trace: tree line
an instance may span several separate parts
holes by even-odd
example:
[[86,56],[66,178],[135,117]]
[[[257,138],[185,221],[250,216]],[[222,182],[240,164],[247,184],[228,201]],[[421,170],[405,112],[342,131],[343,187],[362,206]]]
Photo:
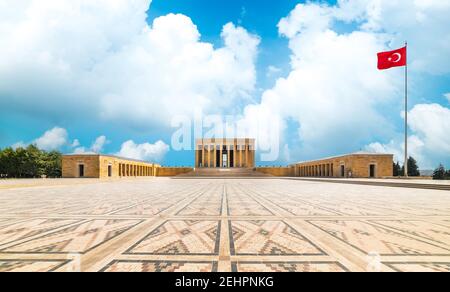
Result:
[[57,151],[51,151],[49,152],[38,149],[35,145],[30,145],[26,148],[20,147],[14,149],[10,147],[4,149],[0,149],[0,178],[38,178],[42,177],[59,178],[62,174],[62,154]]
[[444,166],[441,164],[440,163],[439,167],[434,170],[433,175],[433,179],[438,180],[450,180],[450,169],[448,170],[446,170]]
[[[439,167],[434,170],[433,175],[433,179],[436,180],[450,180],[450,169],[446,170],[444,166],[440,163]],[[408,175],[412,177],[417,177],[421,175],[419,169],[417,162],[413,157],[409,157],[408,162]],[[393,164],[393,173],[395,177],[399,177],[404,176],[404,166],[401,166],[399,162]]]
[[[414,177],[418,177],[421,175],[419,169],[419,167],[416,160],[412,157],[409,157],[408,160],[408,176]],[[404,166],[401,166],[399,162],[393,164],[393,173],[394,177],[399,177],[404,176]]]

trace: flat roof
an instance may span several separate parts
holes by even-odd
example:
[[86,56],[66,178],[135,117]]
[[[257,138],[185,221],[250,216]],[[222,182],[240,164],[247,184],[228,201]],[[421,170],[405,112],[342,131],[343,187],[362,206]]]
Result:
[[199,142],[208,141],[208,142],[215,141],[247,141],[245,140],[252,141],[256,141],[256,139],[254,138],[199,138],[195,140],[197,141],[195,142]]
[[157,163],[140,160],[123,157],[112,155],[105,154],[91,153],[83,153],[79,154],[73,153],[71,154],[65,154],[62,156],[80,156],[82,157],[97,156],[101,157],[99,156],[114,158],[122,160],[130,161],[135,162],[150,164],[157,164]]
[[294,164],[293,165],[305,163],[327,160],[341,158],[351,156],[365,155],[374,156],[394,156],[394,154],[390,154],[384,153],[386,154],[380,153],[376,153],[364,151],[359,151],[357,152],[340,155],[323,158],[314,160],[304,161],[298,162]]

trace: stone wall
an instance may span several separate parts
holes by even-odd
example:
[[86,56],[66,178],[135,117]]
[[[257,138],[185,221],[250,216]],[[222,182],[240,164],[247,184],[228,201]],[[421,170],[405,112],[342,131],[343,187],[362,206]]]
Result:
[[377,154],[350,154],[326,159],[295,164],[294,176],[301,177],[332,177],[355,178],[370,178],[370,166],[373,165],[375,170],[374,177],[375,178],[393,177],[393,155]]
[[[156,176],[157,169],[160,167],[159,165],[140,161],[131,160],[113,156],[87,154],[83,155],[64,155],[62,161],[62,176],[65,178],[79,178],[79,165],[84,165],[84,178],[112,178],[135,177],[151,177]],[[111,176],[109,176],[109,167],[111,167]]]
[[185,167],[158,167],[156,171],[156,176],[161,177],[171,177],[179,175],[188,173],[193,171],[193,168]]
[[255,169],[257,170],[256,171],[266,174],[278,177],[289,177],[294,175],[294,168],[292,167],[259,167]]
[[62,160],[62,178],[79,178],[79,165],[82,164],[84,165],[85,178],[100,178],[99,160],[99,156],[72,155],[74,156],[64,156]]

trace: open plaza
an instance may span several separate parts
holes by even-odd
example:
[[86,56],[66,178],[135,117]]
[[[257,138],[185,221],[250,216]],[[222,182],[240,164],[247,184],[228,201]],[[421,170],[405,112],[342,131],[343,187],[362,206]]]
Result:
[[170,178],[156,177],[96,179],[20,180],[0,180],[0,271],[103,271],[107,272],[132,271],[252,272],[267,271],[330,271],[335,272],[358,271],[450,271],[450,184],[410,180],[329,179],[288,177],[218,178],[200,178],[179,176]]

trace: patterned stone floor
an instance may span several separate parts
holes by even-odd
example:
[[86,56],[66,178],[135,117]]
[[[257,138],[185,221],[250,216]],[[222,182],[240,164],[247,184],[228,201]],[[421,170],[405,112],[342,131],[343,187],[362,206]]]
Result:
[[450,271],[450,191],[445,191],[367,186],[280,179],[159,179],[144,179],[106,181],[88,180],[28,181],[0,181],[0,272],[11,271],[190,271],[199,272],[222,271],[287,271],[323,272],[368,271]]

